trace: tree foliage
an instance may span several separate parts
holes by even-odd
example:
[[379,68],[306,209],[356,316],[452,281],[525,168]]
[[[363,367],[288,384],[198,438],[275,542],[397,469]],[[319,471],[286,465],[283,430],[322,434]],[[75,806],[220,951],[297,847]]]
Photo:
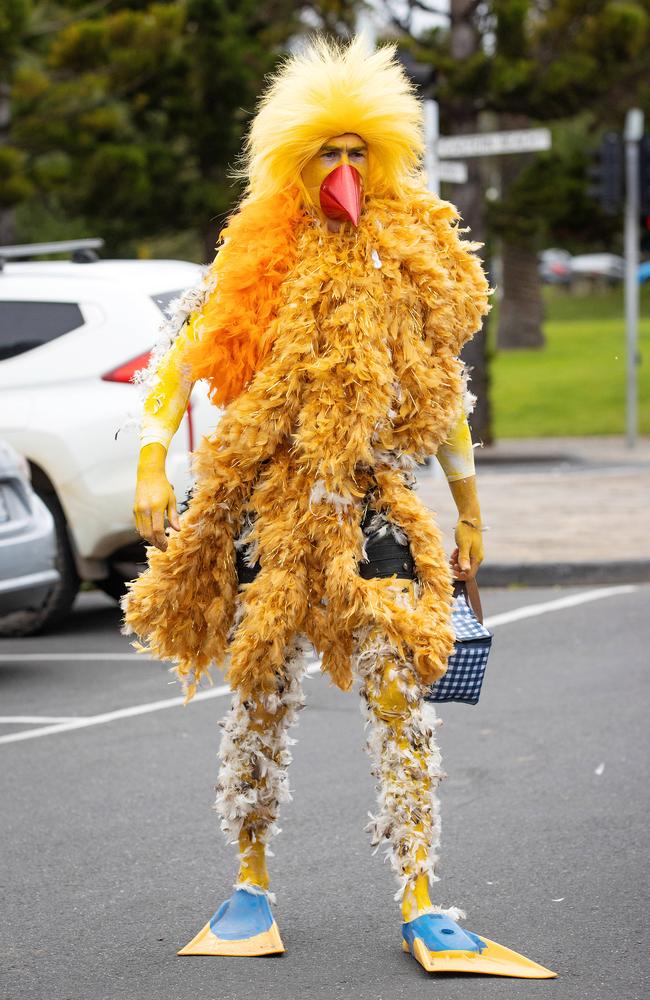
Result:
[[[542,306],[537,269],[537,249],[552,242],[576,251],[592,244],[615,250],[620,221],[605,216],[587,196],[586,171],[589,147],[595,145],[603,128],[622,128],[625,110],[634,103],[650,112],[650,0],[450,0],[447,13],[435,0],[382,0],[394,24],[417,60],[435,68],[443,134],[549,125],[554,136],[553,150],[545,154],[494,158],[491,163],[469,160],[469,183],[445,192],[458,203],[465,221],[477,238],[489,244],[497,237],[502,241],[503,276],[501,281],[500,338],[511,346],[542,345]],[[472,426],[481,440],[491,441],[488,341],[484,331],[465,349],[480,403]],[[439,14],[437,26],[422,31],[422,12],[428,10]],[[496,188],[497,197],[487,203],[484,194],[487,187]]]
[[[452,17],[449,24],[410,38],[419,59],[433,63],[438,73],[438,92],[444,132],[450,133],[475,127],[487,113],[504,128],[549,123],[555,135],[552,153],[517,159],[517,167],[490,213],[490,231],[538,245],[542,239],[581,238],[586,242],[612,239],[616,224],[587,199],[585,178],[588,151],[604,128],[622,129],[626,109],[633,105],[644,107],[650,119],[650,0],[488,0],[478,3],[452,4]],[[453,49],[453,34],[461,26],[474,35],[476,44],[469,58],[458,59]],[[409,20],[400,19],[400,29],[410,32]],[[430,6],[419,1],[410,8]]]
[[11,24],[0,22],[0,51],[8,51],[3,75],[11,89],[11,122],[0,150],[0,171],[5,206],[28,205],[22,219],[59,222],[63,233],[72,219],[77,229],[103,235],[112,251],[131,252],[144,238],[192,229],[202,234],[207,258],[222,220],[240,193],[229,175],[265,77],[271,71],[293,35],[304,29],[302,17],[307,8],[315,22],[337,31],[349,23],[353,5],[344,1],[302,7],[286,0],[93,0],[51,0],[40,6],[25,0],[8,0],[16,8]]

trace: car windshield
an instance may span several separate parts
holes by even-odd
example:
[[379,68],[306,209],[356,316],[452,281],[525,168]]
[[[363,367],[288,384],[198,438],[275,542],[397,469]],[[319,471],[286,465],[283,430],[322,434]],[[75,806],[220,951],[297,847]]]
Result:
[[1,300],[0,305],[0,362],[43,345],[83,325],[84,319],[78,303],[67,302],[18,301]]
[[161,311],[165,314],[167,313],[167,308],[169,304],[173,299],[177,298],[183,294],[184,289],[178,289],[173,291],[157,293],[151,298]]

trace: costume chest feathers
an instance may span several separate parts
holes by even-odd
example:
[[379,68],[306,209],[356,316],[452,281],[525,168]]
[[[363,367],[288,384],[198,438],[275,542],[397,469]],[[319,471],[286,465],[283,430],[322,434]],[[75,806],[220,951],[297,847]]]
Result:
[[[166,553],[151,550],[149,569],[133,583],[125,604],[127,626],[145,640],[146,648],[160,659],[173,660],[190,696],[211,663],[221,663],[229,652],[229,680],[244,693],[271,689],[297,635],[304,632],[323,656],[323,666],[341,688],[351,684],[350,659],[365,630],[380,625],[389,642],[410,658],[424,682],[441,677],[451,647],[449,570],[433,518],[409,488],[404,470],[436,450],[462,406],[462,364],[456,359],[461,346],[479,326],[486,307],[487,284],[471,244],[461,242],[451,207],[424,194],[407,207],[387,198],[366,207],[357,233],[326,234],[305,219],[297,229],[295,262],[281,285],[269,330],[272,350],[245,390],[228,407],[212,438],[203,441],[197,456],[198,488],[178,534],[172,533]],[[364,580],[357,573],[364,546],[360,523],[368,501],[407,533],[419,582],[417,601],[407,603],[394,579]],[[248,540],[263,568],[254,581],[238,589],[234,550],[244,521],[253,525]]]

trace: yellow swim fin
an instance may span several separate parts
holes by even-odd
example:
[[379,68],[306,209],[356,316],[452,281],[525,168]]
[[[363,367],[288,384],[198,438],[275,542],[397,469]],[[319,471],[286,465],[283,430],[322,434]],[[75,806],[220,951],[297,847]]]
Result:
[[409,952],[427,972],[437,973],[442,972],[467,973],[533,979],[556,978],[556,973],[497,943],[464,930],[454,921],[443,914],[433,913],[424,915],[403,925],[403,950]]
[[272,915],[267,895],[262,892],[253,892],[246,888],[237,888],[230,899],[226,901],[192,940],[176,954],[180,956],[194,955],[251,957],[284,953],[285,949],[276,923]]

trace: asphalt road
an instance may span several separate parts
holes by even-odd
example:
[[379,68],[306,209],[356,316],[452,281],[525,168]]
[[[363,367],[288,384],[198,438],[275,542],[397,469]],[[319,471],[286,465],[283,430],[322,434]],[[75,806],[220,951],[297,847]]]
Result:
[[568,607],[547,607],[516,621],[504,612],[588,591],[526,590],[484,593],[487,613],[495,619],[495,645],[480,706],[442,706],[441,742],[448,776],[443,792],[443,869],[436,900],[465,907],[468,927],[558,970],[560,979],[536,982],[456,976],[430,978],[400,949],[399,916],[389,867],[371,854],[362,826],[374,800],[356,695],[335,692],[319,674],[307,680],[308,706],[301,719],[292,773],[295,801],[286,807],[272,865],[277,918],[288,952],[284,957],[261,959],[176,958],[176,949],[188,941],[229,893],[235,869],[234,849],[224,845],[211,806],[216,769],[217,721],[228,705],[223,694],[182,708],[164,704],[178,694],[161,665],[130,657],[128,642],[118,634],[117,611],[100,596],[84,595],[68,627],[54,636],[0,642],[0,757],[3,920],[0,932],[0,996],[14,1000],[305,1000],[322,997],[361,1000],[530,998],[644,1000],[649,996],[647,904],[650,587],[641,585]]

